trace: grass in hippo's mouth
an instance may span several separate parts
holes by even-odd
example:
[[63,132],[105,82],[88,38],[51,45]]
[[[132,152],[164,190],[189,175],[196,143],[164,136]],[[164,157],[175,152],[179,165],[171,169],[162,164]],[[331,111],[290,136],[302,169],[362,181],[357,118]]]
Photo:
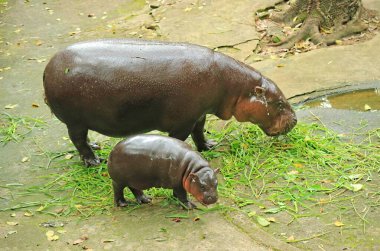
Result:
[[[221,143],[214,150],[202,153],[212,164],[214,168],[218,166],[222,170],[219,179],[219,186],[220,208],[228,210],[237,210],[252,216],[269,213],[287,212],[295,218],[300,217],[321,203],[327,204],[350,199],[368,192],[365,185],[370,183],[373,190],[379,190],[379,185],[371,184],[372,177],[380,173],[380,148],[371,139],[380,139],[380,129],[373,131],[360,143],[352,143],[348,135],[338,135],[318,124],[298,124],[288,135],[275,138],[268,137],[258,128],[250,124],[241,124],[231,121],[224,125],[221,129],[209,130],[209,137]],[[113,207],[113,194],[110,180],[105,163],[98,167],[86,168],[77,160],[61,158],[54,160],[50,168],[61,168],[60,172],[45,177],[48,181],[45,185],[32,187],[23,191],[24,196],[37,193],[46,195],[46,200],[33,203],[17,205],[7,209],[14,209],[38,205],[36,211],[62,215],[79,214],[86,217],[91,215],[110,212]],[[147,193],[151,196],[164,198],[163,204],[172,203],[171,190],[161,189],[152,189]],[[101,158],[106,158],[117,140],[113,139],[104,145],[102,150],[96,152]],[[134,200],[132,195],[126,188],[126,195],[129,200]],[[378,200],[380,195],[374,193],[374,200]],[[133,210],[137,206],[131,206],[125,210]],[[251,206],[255,206],[259,211],[253,210]],[[61,152],[61,156],[67,155]]]

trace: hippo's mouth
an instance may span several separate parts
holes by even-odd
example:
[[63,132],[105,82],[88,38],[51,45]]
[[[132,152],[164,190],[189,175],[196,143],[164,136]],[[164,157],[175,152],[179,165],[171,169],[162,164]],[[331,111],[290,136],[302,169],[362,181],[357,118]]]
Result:
[[216,203],[217,199],[218,198],[211,198],[207,200],[208,199],[202,198],[203,199],[198,201],[204,206],[208,206],[208,205]]
[[283,123],[282,119],[272,127],[268,129],[269,128],[264,128],[260,126],[260,128],[262,128],[266,135],[271,136],[277,136],[286,134],[292,130],[297,123],[297,120],[295,116],[289,122],[284,125],[283,125],[282,121]]

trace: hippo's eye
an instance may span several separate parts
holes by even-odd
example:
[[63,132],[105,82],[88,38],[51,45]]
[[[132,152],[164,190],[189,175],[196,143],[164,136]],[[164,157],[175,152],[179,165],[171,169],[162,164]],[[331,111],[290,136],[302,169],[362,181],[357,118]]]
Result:
[[205,189],[205,185],[201,184],[200,187],[203,192]]
[[280,100],[278,103],[278,108],[279,110],[283,110],[284,108],[284,102]]

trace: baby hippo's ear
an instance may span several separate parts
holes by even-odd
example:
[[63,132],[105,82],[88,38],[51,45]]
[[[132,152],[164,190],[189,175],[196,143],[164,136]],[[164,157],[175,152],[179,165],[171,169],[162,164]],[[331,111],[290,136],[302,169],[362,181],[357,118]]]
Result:
[[217,168],[213,170],[215,174],[216,174],[220,173],[220,169],[218,168]]
[[191,180],[191,182],[199,182],[199,178],[197,174],[193,173],[190,173],[189,176]]
[[256,86],[255,89],[256,97],[260,98],[264,96],[266,91],[266,90],[265,88],[260,86]]

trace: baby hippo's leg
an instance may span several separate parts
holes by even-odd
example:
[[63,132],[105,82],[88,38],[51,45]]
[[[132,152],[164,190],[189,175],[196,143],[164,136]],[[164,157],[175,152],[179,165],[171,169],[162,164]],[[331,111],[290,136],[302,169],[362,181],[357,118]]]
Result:
[[114,181],[111,183],[113,184],[114,196],[114,200],[115,206],[124,207],[128,205],[128,202],[125,200],[123,191],[124,187],[125,186],[121,186]]
[[173,196],[179,199],[182,204],[182,207],[185,209],[192,209],[196,208],[196,205],[189,201],[187,197],[187,194],[186,189],[185,191],[183,187],[179,187],[181,188],[174,188],[173,191]]
[[131,190],[135,197],[138,203],[142,203],[146,204],[144,203],[149,203],[151,202],[151,198],[148,196],[146,196],[142,190],[134,189],[136,188],[129,187],[130,191]]

